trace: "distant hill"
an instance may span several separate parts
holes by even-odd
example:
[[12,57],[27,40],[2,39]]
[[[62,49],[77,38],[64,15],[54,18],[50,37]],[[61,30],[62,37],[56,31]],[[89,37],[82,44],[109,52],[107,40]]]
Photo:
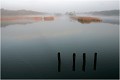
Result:
[[83,13],[86,14],[99,15],[106,16],[119,16],[119,10],[107,10],[105,11],[101,11],[89,12]]
[[46,14],[48,13],[34,11],[26,10],[11,10],[1,9],[1,15],[5,16],[3,15],[7,16],[6,15],[10,16],[15,15],[41,15]]

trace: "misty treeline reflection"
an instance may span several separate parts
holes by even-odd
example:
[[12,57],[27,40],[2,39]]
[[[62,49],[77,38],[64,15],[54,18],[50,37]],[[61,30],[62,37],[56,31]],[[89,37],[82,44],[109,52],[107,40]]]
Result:
[[[56,20],[57,19],[67,17],[65,16],[60,15],[62,16],[49,15],[45,16],[41,16],[37,15],[39,16],[9,16],[5,17],[7,16],[2,16],[1,19],[1,27],[4,27],[9,25],[20,24],[24,24],[22,25],[27,24],[38,22],[42,22],[45,21],[43,22],[50,21],[51,22]],[[118,26],[119,22],[118,21],[120,20],[115,21],[117,20],[110,19],[106,19],[99,17],[91,17],[87,16],[83,17],[79,16],[66,16],[71,20],[76,21],[82,24],[98,23],[104,23],[117,24]]]

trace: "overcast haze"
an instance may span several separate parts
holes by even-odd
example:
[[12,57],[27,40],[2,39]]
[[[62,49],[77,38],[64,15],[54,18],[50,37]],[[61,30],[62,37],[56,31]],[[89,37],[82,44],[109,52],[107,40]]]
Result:
[[82,12],[95,11],[110,10],[115,9],[119,9],[119,0],[93,0],[95,1],[91,0],[1,0],[2,3],[1,6],[2,4],[1,8],[3,8],[13,10],[18,10],[22,9],[31,10],[43,12],[60,12],[62,13],[70,11]]

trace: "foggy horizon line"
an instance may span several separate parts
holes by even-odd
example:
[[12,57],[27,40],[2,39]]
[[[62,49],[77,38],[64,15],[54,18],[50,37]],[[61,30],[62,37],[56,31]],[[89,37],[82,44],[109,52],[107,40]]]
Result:
[[43,11],[36,10],[24,9],[12,9],[0,8],[1,11],[2,9],[5,10],[17,11],[21,10],[32,11],[37,12],[41,12],[54,13],[63,13],[72,12],[81,13],[94,12],[106,11],[115,10],[120,10],[118,9],[112,9],[100,10],[95,10],[87,11],[83,11],[79,12],[81,11],[74,11],[76,10],[71,11],[73,10],[69,11],[66,10],[66,12],[55,12]]

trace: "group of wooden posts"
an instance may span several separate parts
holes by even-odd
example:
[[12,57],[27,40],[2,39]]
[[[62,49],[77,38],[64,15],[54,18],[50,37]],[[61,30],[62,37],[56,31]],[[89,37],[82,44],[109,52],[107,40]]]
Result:
[[[60,52],[58,52],[58,72],[62,71],[61,70],[61,59]],[[86,53],[83,53],[83,62],[82,69],[85,73],[86,61]],[[94,64],[93,69],[96,70],[97,58],[97,53],[94,53]],[[75,71],[75,65],[76,55],[77,54],[73,53],[73,63],[72,70]]]

